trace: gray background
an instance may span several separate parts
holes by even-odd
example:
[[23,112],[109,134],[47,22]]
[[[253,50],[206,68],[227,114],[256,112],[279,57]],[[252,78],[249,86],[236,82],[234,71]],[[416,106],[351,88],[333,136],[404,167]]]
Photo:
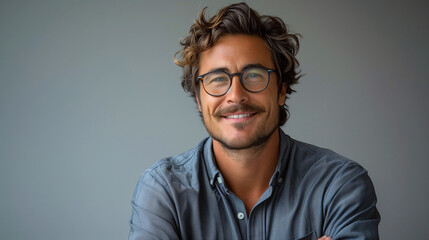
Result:
[[[231,1],[46,1],[2,1],[0,8],[0,239],[126,239],[129,231],[130,201],[137,180],[142,171],[163,157],[179,153],[191,148],[207,135],[192,100],[180,88],[180,69],[174,64],[172,56],[179,48],[178,41],[186,35],[193,20],[204,6],[208,5],[210,15]],[[426,239],[429,194],[427,170],[429,166],[427,159],[429,110],[426,95],[429,89],[428,5],[422,1],[248,1],[259,13],[281,16],[295,32],[303,34],[301,51],[298,56],[305,74],[289,102],[291,118],[283,129],[294,138],[332,149],[362,164],[369,172],[377,191],[382,219],[380,231],[382,239]]]

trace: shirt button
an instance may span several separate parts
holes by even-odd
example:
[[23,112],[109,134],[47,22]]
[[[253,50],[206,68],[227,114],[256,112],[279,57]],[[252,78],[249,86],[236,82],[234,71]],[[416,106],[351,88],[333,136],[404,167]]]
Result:
[[278,182],[280,185],[283,181],[283,179],[282,178],[278,178]]
[[244,219],[244,213],[240,212],[237,214],[238,219],[240,220]]

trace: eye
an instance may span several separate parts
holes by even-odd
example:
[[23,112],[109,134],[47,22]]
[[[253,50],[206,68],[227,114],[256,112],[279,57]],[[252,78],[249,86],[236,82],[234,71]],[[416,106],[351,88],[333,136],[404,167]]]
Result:
[[247,73],[246,78],[259,78],[262,76],[260,74],[255,72],[252,72],[248,74]]
[[206,85],[212,85],[216,86],[226,84],[230,83],[229,82],[229,76],[222,72],[218,73],[213,73],[207,76],[206,77],[204,81]]
[[224,76],[220,76],[210,79],[209,83],[224,82],[229,80]]
[[265,75],[267,75],[265,70],[260,68],[249,68],[251,69],[247,69],[243,75],[244,79],[244,80],[249,81],[259,81],[264,79],[268,76]]

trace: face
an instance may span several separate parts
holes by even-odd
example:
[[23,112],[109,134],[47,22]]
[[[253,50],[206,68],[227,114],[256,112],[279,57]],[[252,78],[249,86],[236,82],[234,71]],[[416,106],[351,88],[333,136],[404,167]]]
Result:
[[[219,97],[209,96],[201,86],[200,93],[197,102],[202,115],[205,126],[207,130],[214,140],[214,144],[220,143],[223,147],[236,150],[250,148],[264,144],[278,128],[279,114],[279,107],[285,103],[286,91],[283,86],[280,94],[278,90],[276,74],[271,72],[269,85],[264,91],[256,93],[248,92],[241,84],[238,76],[233,77],[231,89],[224,95]],[[262,39],[258,36],[240,35],[227,35],[220,40],[211,48],[201,53],[199,75],[203,74],[216,69],[225,69],[230,73],[235,73],[242,72],[245,67],[250,64],[255,65],[261,65],[271,69],[275,69],[270,52]]]

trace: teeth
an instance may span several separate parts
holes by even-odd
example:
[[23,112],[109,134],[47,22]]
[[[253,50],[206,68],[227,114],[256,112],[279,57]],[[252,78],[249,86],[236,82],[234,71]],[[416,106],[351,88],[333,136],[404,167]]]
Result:
[[231,115],[225,117],[228,119],[235,119],[247,117],[251,116],[251,114],[240,114],[236,115]]

